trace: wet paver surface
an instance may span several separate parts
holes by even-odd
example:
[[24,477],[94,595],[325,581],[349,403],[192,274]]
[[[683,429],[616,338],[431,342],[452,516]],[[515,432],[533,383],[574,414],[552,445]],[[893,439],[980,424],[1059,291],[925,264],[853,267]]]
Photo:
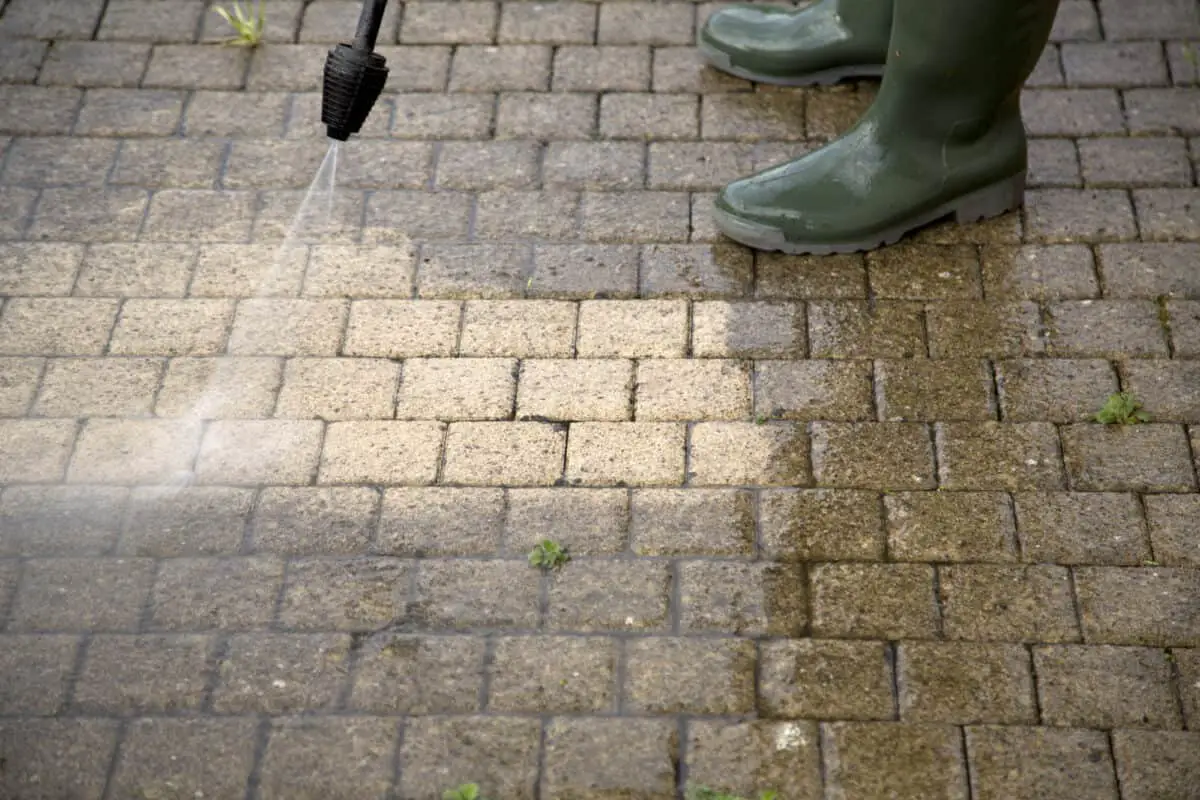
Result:
[[[691,786],[803,799],[1195,800],[1200,797],[1200,87],[1200,12],[1193,0],[1064,0],[1050,45],[1022,97],[1031,139],[1031,186],[1024,211],[970,227],[939,225],[875,254],[813,258],[755,254],[716,235],[707,208],[723,182],[815,147],[847,128],[873,98],[875,83],[793,91],[754,86],[703,68],[690,42],[712,5],[681,2],[392,2],[381,37],[391,81],[361,135],[340,149],[333,193],[315,192],[302,225],[291,222],[328,149],[319,122],[321,66],[328,46],[353,34],[357,2],[267,0],[267,43],[256,49],[224,47],[225,24],[196,0],[7,0],[0,21],[0,798],[430,798],[471,781],[491,800],[672,798]],[[1148,422],[1103,426],[1091,416],[1122,389],[1142,403]],[[529,565],[529,550],[546,538],[567,546],[571,561],[545,573]]]

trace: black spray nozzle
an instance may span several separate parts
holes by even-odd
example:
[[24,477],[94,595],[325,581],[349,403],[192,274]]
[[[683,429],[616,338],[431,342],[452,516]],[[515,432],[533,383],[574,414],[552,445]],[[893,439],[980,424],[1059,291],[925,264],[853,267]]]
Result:
[[385,84],[388,72],[385,57],[373,52],[387,0],[364,0],[353,45],[339,44],[329,51],[325,64],[322,101],[322,123],[326,125],[328,136],[341,142],[358,132],[369,115]]

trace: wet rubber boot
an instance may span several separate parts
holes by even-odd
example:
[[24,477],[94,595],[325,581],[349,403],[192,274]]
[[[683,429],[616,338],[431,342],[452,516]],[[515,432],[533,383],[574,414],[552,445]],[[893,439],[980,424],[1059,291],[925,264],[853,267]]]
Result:
[[966,223],[1003,214],[1022,205],[1027,167],[1027,141],[1020,111],[1020,91],[1048,41],[1059,0],[895,0],[895,15],[885,76],[876,100],[851,130],[819,150],[728,185],[715,200],[714,221],[719,229],[734,240],[758,249],[814,254],[861,251],[896,242],[907,233],[948,216]]
[[891,28],[893,0],[820,0],[805,8],[752,5],[740,5],[718,10],[709,17],[697,39],[698,48],[712,66],[735,76],[761,83],[794,86],[830,84],[848,78],[878,78],[883,74]]

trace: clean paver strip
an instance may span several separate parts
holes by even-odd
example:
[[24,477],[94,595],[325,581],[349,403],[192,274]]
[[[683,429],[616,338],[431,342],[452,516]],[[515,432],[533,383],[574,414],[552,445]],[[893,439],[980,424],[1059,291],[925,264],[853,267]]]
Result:
[[[320,121],[320,69],[328,46],[353,34],[357,2],[266,0],[266,43],[254,49],[220,47],[227,26],[191,0],[7,0],[0,12],[0,675],[0,797],[430,798],[473,781],[488,800],[665,800],[690,785],[781,797],[1192,800],[1200,779],[1200,100],[1195,59],[1200,13],[1189,0],[1063,0],[1052,41],[1024,92],[1032,177],[1025,211],[973,226],[937,225],[886,251],[821,258],[752,253],[717,237],[707,210],[722,184],[837,136],[871,103],[874,83],[770,92],[705,68],[691,41],[709,6],[690,2],[393,2],[379,40],[392,76],[362,134],[340,148],[336,194],[291,248],[279,246],[327,147]],[[1131,392],[1148,419],[1106,426],[1093,417],[1117,391]],[[539,570],[529,553],[549,541],[570,557]]]

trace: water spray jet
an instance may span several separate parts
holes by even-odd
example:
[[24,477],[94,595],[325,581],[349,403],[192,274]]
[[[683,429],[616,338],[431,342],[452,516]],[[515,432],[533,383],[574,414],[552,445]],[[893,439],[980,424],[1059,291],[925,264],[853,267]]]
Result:
[[385,57],[373,51],[388,0],[364,0],[353,43],[340,43],[330,50],[325,62],[322,96],[322,123],[326,126],[328,136],[335,141],[346,141],[350,136],[359,132],[382,91],[388,75]]

